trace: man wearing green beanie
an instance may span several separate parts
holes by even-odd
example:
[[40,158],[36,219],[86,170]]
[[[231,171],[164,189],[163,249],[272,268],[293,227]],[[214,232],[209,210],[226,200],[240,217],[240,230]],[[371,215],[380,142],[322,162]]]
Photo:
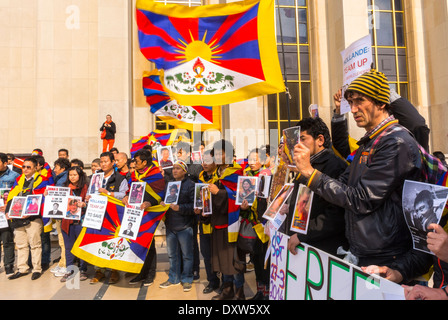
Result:
[[359,147],[349,167],[338,179],[333,179],[313,168],[310,163],[310,151],[301,143],[297,144],[294,150],[294,160],[305,184],[314,192],[329,202],[345,209],[346,234],[350,247],[347,258],[352,263],[364,268],[367,273],[375,272],[388,279],[397,283],[409,284],[413,279],[428,272],[432,262],[430,255],[413,249],[412,239],[402,211],[402,193],[405,180],[419,181],[422,164],[418,146],[411,134],[398,123],[389,111],[390,92],[388,80],[384,74],[375,70],[371,70],[353,81],[346,90],[344,95],[351,108],[351,112],[358,127],[364,128],[367,132],[358,143]]

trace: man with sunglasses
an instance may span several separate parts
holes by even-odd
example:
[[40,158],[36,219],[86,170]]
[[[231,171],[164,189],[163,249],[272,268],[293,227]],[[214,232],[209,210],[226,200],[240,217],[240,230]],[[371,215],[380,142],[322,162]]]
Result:
[[[18,271],[9,277],[10,280],[19,278],[29,273],[28,259],[31,252],[32,272],[31,280],[36,280],[41,276],[42,270],[42,249],[41,234],[43,230],[43,221],[40,215],[11,220],[11,226],[14,230],[14,237],[17,249],[17,265]],[[23,173],[16,181],[8,196],[6,211],[8,213],[14,196],[26,196],[32,194],[43,194],[46,188],[46,186],[50,184],[48,179],[37,172],[37,160],[33,156],[25,159],[22,167]]]

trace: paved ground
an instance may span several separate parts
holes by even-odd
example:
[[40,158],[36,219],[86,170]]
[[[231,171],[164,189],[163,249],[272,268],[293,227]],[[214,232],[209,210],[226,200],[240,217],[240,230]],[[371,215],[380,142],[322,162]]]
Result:
[[[217,293],[211,293],[206,295],[201,292],[207,284],[206,276],[203,262],[201,257],[200,281],[193,284],[193,289],[189,292],[183,292],[182,286],[177,286],[165,289],[159,288],[159,284],[167,280],[169,265],[164,236],[156,236],[156,245],[158,257],[157,272],[155,281],[152,286],[146,287],[139,285],[130,285],[128,281],[136,275],[120,272],[121,277],[119,282],[115,284],[109,285],[107,281],[91,284],[89,280],[79,282],[79,287],[75,287],[71,284],[61,283],[59,278],[54,276],[49,270],[45,271],[39,279],[32,281],[31,274],[15,280],[9,280],[4,271],[2,258],[0,273],[0,300],[209,300]],[[245,274],[246,283],[245,288],[246,299],[252,297],[256,291],[255,277],[254,272],[249,272]],[[52,237],[52,260],[60,256],[60,251],[55,237]],[[88,274],[90,278],[94,276],[94,269],[89,265]]]

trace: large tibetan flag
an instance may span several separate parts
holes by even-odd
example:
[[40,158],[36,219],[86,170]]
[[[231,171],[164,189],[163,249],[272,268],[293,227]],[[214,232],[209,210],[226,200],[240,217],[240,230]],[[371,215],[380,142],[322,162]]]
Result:
[[106,212],[101,230],[97,230],[89,228],[83,228],[72,249],[73,254],[83,260],[91,264],[101,268],[110,268],[126,272],[135,273],[139,273],[141,269],[157,228],[166,211],[169,206],[154,206],[147,209],[144,213],[138,235],[136,241],[118,236],[124,212],[124,206],[122,202],[114,198],[108,197],[108,203],[106,208]]
[[170,125],[180,128],[192,131],[204,131],[214,129],[221,130],[221,107],[217,106],[213,107],[209,106],[181,106],[176,100],[171,98],[164,89],[160,80],[160,73],[157,69],[144,74],[142,84],[143,82],[143,91],[147,102],[150,106],[150,111],[156,116]]
[[161,82],[167,93],[181,105],[190,106],[204,105],[211,106],[234,103],[263,95],[284,92],[285,88],[278,58],[275,34],[274,11],[274,0],[252,0],[221,4],[190,7],[174,4],[166,5],[149,0],[136,0],[136,18],[139,31],[139,39],[141,52],[148,60],[155,63],[157,69],[161,70]]
[[219,179],[226,190],[228,195],[228,242],[236,242],[240,226],[239,216],[240,212],[240,206],[236,204],[236,195],[237,189],[238,177],[244,175],[244,167],[236,161],[235,161],[232,166],[227,167]]

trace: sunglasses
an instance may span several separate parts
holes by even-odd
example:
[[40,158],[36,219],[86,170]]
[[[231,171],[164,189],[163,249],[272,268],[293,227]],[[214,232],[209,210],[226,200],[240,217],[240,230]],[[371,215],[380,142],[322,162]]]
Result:
[[23,169],[31,169],[34,167],[28,166],[22,166]]

